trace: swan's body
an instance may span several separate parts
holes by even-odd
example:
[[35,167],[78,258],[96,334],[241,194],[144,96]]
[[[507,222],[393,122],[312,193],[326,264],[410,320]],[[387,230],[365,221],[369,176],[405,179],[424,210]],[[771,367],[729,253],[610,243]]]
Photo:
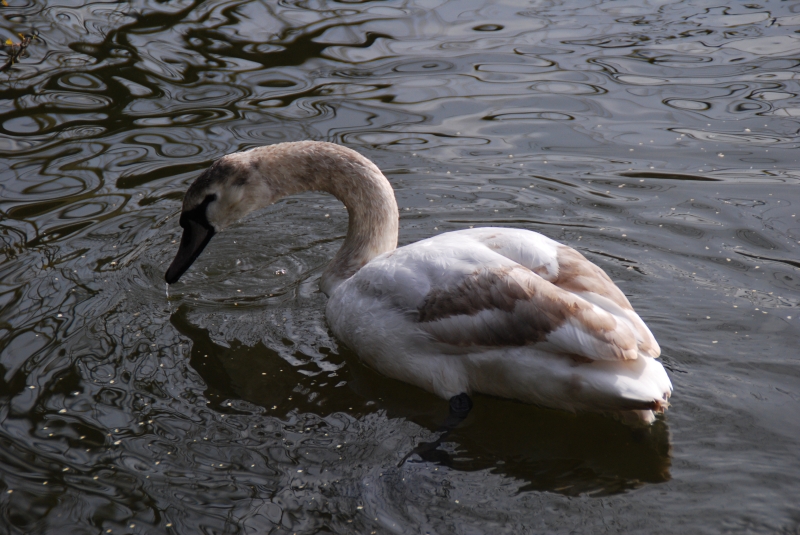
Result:
[[481,228],[447,233],[396,249],[398,212],[391,186],[375,165],[354,151],[330,143],[300,142],[275,145],[229,155],[218,161],[191,186],[185,198],[181,224],[185,230],[180,250],[167,275],[167,282],[175,282],[207,244],[213,233],[251,211],[284,196],[306,190],[328,191],[344,202],[351,218],[344,244],[321,278],[321,288],[329,297],[326,313],[331,330],[367,364],[385,375],[413,384],[447,399],[462,393],[479,392],[560,409],[613,412],[628,420],[650,422],[667,407],[672,385],[657,358],[661,350],[650,332],[625,297],[603,271],[574,250],[535,232],[503,228]]

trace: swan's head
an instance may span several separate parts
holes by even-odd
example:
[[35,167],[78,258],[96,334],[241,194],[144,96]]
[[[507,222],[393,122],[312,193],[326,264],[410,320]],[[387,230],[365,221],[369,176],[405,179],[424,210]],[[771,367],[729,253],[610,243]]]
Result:
[[192,183],[184,198],[180,222],[183,232],[179,248],[175,258],[165,274],[165,279],[168,284],[174,284],[200,255],[215,233],[222,230],[255,209],[271,203],[273,196],[266,181],[256,179],[261,173],[260,166],[244,153],[239,153],[226,156],[218,160]]

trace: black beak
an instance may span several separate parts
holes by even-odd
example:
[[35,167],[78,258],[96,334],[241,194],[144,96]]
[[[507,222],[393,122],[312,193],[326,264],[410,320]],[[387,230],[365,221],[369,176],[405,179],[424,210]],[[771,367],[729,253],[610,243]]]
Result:
[[193,210],[181,214],[180,225],[184,230],[178,251],[175,258],[165,274],[165,279],[168,284],[172,284],[178,281],[202,252],[215,233],[213,226],[207,220],[205,210],[208,203],[204,203]]

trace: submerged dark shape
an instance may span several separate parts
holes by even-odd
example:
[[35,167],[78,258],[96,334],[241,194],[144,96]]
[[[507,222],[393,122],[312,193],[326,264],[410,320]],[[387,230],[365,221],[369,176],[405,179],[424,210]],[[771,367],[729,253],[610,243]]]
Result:
[[216,199],[216,195],[208,195],[201,204],[189,211],[183,212],[180,219],[180,226],[184,229],[178,251],[175,258],[165,274],[165,279],[168,284],[172,284],[178,281],[185,272],[200,255],[215,233],[215,229],[207,219],[206,211],[208,204]]
[[712,181],[722,181],[718,178],[704,176],[688,173],[664,172],[648,172],[634,171],[620,173],[621,176],[632,178],[651,179],[678,180],[711,182]]

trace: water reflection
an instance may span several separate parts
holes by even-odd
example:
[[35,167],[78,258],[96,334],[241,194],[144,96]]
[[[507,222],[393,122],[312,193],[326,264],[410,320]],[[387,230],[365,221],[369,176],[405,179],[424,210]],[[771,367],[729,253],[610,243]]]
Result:
[[[460,471],[491,470],[522,482],[522,489],[548,490],[571,495],[586,493],[602,495],[637,487],[644,483],[669,481],[670,449],[668,425],[662,420],[649,429],[635,429],[598,415],[572,415],[479,395],[469,420],[454,432],[448,449],[441,451],[430,460]],[[207,386],[204,395],[210,407],[224,414],[236,414],[241,401],[262,407],[272,416],[284,420],[297,413],[314,413],[323,418],[341,412],[361,418],[370,413],[381,413],[392,419],[407,419],[434,431],[445,414],[446,403],[405,384],[385,378],[361,365],[356,355],[346,350],[340,355],[330,354],[327,359],[333,364],[346,363],[346,367],[336,372],[320,373],[316,366],[291,366],[275,352],[260,344],[249,346],[236,342],[226,345],[214,344],[208,331],[193,325],[188,317],[188,307],[182,306],[169,318],[172,325],[192,342],[190,364],[201,376]],[[395,454],[400,457],[406,452],[399,450]]]

